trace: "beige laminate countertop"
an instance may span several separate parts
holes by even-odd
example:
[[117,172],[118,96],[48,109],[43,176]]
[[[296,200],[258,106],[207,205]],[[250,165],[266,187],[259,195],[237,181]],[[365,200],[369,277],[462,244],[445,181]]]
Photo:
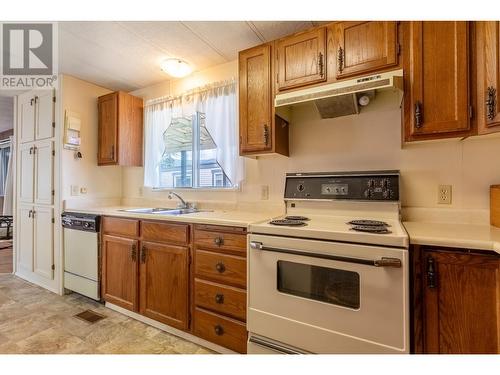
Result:
[[403,223],[408,233],[411,244],[420,245],[427,245],[482,250],[487,250],[494,251],[500,254],[500,229],[489,225],[466,224],[440,223],[409,221]]
[[136,207],[113,206],[115,207],[96,207],[74,208],[68,207],[64,211],[73,212],[89,213],[109,216],[124,217],[142,219],[147,219],[162,220],[174,222],[182,222],[200,224],[206,224],[232,226],[247,227],[253,223],[272,219],[275,215],[268,213],[263,213],[235,210],[224,210],[202,211],[197,213],[178,215],[144,214],[122,211],[126,209],[138,208]]

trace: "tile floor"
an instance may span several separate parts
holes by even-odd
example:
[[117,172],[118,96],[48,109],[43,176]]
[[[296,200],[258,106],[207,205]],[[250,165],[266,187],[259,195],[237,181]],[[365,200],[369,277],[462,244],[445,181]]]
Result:
[[[111,310],[98,303],[76,294],[60,296],[11,275],[0,275],[0,354],[27,354],[38,353],[61,354],[207,354],[213,352],[205,348],[142,323]],[[103,314],[106,318],[91,324],[74,317],[74,315],[88,309]]]

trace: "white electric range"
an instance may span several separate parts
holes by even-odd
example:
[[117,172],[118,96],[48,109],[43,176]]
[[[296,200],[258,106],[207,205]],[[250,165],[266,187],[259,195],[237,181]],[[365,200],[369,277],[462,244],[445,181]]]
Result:
[[248,325],[249,332],[248,353],[409,353],[409,280],[408,237],[400,221],[399,186],[399,173],[395,171],[371,171],[367,172],[303,173],[287,174],[285,190],[286,215],[268,222],[258,223],[250,226],[249,246]]

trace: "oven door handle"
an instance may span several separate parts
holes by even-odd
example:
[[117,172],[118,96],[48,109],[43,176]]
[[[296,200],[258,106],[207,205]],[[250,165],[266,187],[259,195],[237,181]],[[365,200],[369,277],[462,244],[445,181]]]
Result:
[[249,342],[262,347],[268,349],[272,350],[281,354],[289,354],[293,355],[302,354],[310,354],[307,352],[303,351],[283,345],[278,344],[274,342],[269,341],[265,339],[251,335],[249,339]]
[[250,248],[256,250],[260,250],[281,253],[304,256],[337,261],[351,263],[367,265],[377,267],[384,267],[401,268],[402,264],[401,260],[397,258],[386,257],[382,257],[379,259],[372,260],[368,259],[356,258],[322,254],[318,253],[311,253],[299,250],[285,249],[264,246],[262,242],[250,241]]

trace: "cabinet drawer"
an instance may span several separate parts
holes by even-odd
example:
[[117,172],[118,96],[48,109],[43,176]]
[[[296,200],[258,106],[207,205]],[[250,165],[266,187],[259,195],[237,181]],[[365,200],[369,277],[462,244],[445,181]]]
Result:
[[121,236],[130,237],[139,237],[139,221],[137,220],[124,218],[110,217],[105,216],[102,220],[103,233],[106,234]]
[[231,250],[242,254],[240,255],[246,256],[247,239],[246,234],[242,234],[222,232],[207,230],[201,230],[197,227],[195,228],[194,241],[195,245],[206,248],[221,250]]
[[189,243],[189,226],[185,224],[169,223],[160,222],[154,221],[142,221],[142,239],[147,241],[164,242],[179,244],[183,245]]
[[196,276],[208,278],[219,282],[226,283],[246,288],[246,259],[238,256],[229,255],[208,251],[201,250],[197,249],[195,253],[195,272]]
[[212,342],[240,353],[246,353],[246,348],[247,334],[246,325],[243,323],[197,308],[194,314],[194,334],[211,342]]
[[245,321],[246,319],[246,293],[244,290],[197,279],[195,280],[194,295],[195,304],[200,307],[226,315],[228,315],[240,320]]

